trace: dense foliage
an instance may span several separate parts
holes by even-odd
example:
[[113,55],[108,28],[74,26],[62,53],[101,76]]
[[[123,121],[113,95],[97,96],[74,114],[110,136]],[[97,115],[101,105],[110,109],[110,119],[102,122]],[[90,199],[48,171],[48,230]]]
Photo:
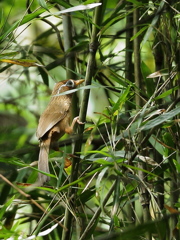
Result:
[[[180,110],[179,101],[180,57],[179,34],[180,1],[170,1],[102,0],[98,4],[91,0],[78,0],[74,1],[56,0],[49,1],[41,0],[28,1],[16,0],[0,1],[1,10],[0,15],[0,82],[1,86],[0,107],[0,220],[0,239],[60,239],[64,240],[111,239],[137,239],[160,240],[179,239],[179,184],[180,169],[179,116]],[[85,84],[74,94],[72,106],[74,116],[79,115],[84,125],[77,126],[73,135],[62,137],[59,142],[61,152],[51,151],[49,156],[51,179],[44,187],[34,186],[38,175],[37,162],[39,150],[36,132],[39,117],[49,100],[54,83],[68,78],[75,79],[85,78]],[[64,169],[64,163],[68,159],[73,163]]]

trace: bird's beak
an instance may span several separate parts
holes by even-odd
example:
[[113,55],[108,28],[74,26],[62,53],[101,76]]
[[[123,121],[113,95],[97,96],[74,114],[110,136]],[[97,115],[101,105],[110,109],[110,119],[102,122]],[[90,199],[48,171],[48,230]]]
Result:
[[76,86],[77,86],[84,82],[84,79],[79,79],[81,80],[75,80],[74,82]]

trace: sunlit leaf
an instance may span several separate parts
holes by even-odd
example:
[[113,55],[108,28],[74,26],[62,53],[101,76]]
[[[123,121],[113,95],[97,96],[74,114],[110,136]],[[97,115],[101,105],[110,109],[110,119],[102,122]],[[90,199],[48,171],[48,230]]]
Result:
[[[17,21],[6,31],[0,36],[0,41],[2,41],[10,34],[16,29],[20,26],[25,25],[23,24],[29,23],[36,18],[41,14],[45,12],[46,10],[42,8],[40,9],[39,9],[36,11],[25,16],[21,19]],[[53,7],[53,5],[48,5],[48,9],[49,8]]]
[[177,14],[173,17],[176,18],[180,18],[180,14]]
[[165,76],[169,74],[168,69],[164,69],[157,71],[147,76],[147,78],[153,78]]
[[104,176],[108,170],[108,167],[105,167],[98,175],[96,182],[96,189],[98,190],[101,186],[102,181]]
[[24,67],[42,67],[44,66],[37,63],[35,62],[37,61],[26,59],[0,59],[1,62],[4,62],[12,64],[20,65]]
[[102,3],[92,3],[94,4],[80,5],[70,8],[57,12],[52,15],[55,15],[63,14],[65,13],[78,11],[87,10],[100,6]]
[[88,0],[82,3],[85,5],[90,4],[91,4],[95,2],[94,0]]
[[126,91],[123,91],[118,100],[115,104],[113,104],[112,112],[115,113],[115,111],[120,110],[126,101],[127,101],[129,92],[131,87],[131,86],[128,87],[124,90]]
[[58,225],[58,223],[57,223],[55,224],[51,227],[46,230],[39,233],[38,234],[37,236],[34,235],[32,235],[28,237],[26,237],[27,240],[31,240],[36,238],[38,235],[39,237],[46,236],[52,232]]
[[38,0],[38,2],[40,6],[48,11],[49,11],[48,7],[45,0]]
[[16,56],[16,55],[20,53],[18,52],[10,52],[8,53],[0,54],[0,59],[5,58]]
[[113,166],[115,164],[112,162],[110,162],[103,159],[99,159],[97,160],[93,163],[97,163],[103,165],[109,166]]

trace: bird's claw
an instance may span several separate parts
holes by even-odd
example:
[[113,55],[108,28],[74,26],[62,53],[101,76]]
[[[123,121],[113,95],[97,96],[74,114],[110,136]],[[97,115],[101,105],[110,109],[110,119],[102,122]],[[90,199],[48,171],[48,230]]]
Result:
[[83,125],[81,124],[85,124],[85,122],[81,122],[79,119],[79,116],[78,116],[74,118],[74,121],[77,122],[77,123]]

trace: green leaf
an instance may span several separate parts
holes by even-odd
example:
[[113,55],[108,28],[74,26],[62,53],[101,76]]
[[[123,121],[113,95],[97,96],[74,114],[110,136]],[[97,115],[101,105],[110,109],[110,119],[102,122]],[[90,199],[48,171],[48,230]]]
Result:
[[165,122],[170,119],[171,119],[175,116],[180,113],[180,107],[178,107],[169,112],[165,113],[164,113],[156,118],[147,122],[145,125],[140,128],[140,130],[145,131],[143,130],[148,130],[157,126]]
[[158,14],[163,8],[165,4],[164,0],[163,2],[162,0],[158,8],[157,12],[150,25],[149,24],[149,28],[147,30],[142,42],[142,46],[147,42],[155,27],[158,21],[161,16],[162,15]]
[[9,208],[13,201],[15,197],[14,195],[13,197],[6,202],[0,209],[0,220],[1,220],[3,216],[7,209],[8,208]]
[[68,8],[72,7],[72,5],[66,1],[60,0],[53,0],[54,3],[58,3],[59,5],[65,7],[63,8]]
[[108,239],[117,240],[126,240],[133,239],[131,240],[147,239],[143,237],[145,233],[157,234],[155,235],[160,236],[162,237],[159,239],[164,239],[164,238],[166,234],[165,227],[163,226],[168,226],[168,219],[174,217],[174,215],[170,215],[169,217],[163,218],[159,220],[156,220],[150,221],[136,225],[129,227],[124,228],[122,232],[120,231],[115,231],[108,234],[107,233],[99,236],[99,237],[95,238],[98,240],[110,240]]
[[152,135],[149,139],[149,141],[153,147],[154,148],[158,151],[156,152],[159,152],[163,157],[164,153],[164,146],[157,141],[158,140],[156,136]]
[[79,199],[77,200],[80,200],[81,204],[84,204],[95,196],[96,191],[94,187],[95,186],[91,187],[91,188],[86,190],[79,195]]
[[173,88],[168,90],[157,97],[155,98],[156,100],[164,98],[170,95],[175,91],[179,89],[179,86],[177,86]]
[[113,109],[112,110],[114,114],[116,112],[114,111],[120,110],[126,101],[127,101],[129,92],[131,87],[132,86],[128,86],[125,90],[120,96],[117,102],[113,105]]
[[39,5],[43,8],[46,9],[49,13],[49,10],[45,0],[38,0]]
[[[21,19],[15,22],[5,33],[0,36],[0,40],[1,42],[5,40],[5,38],[9,36],[12,32],[20,26],[21,26],[27,23],[31,23],[29,22],[31,21],[38,17],[38,16],[46,11],[45,9],[38,9],[37,11],[32,13],[25,16]],[[49,5],[49,7],[53,7],[53,5]]]
[[140,35],[141,35],[141,33],[145,31],[148,27],[149,26],[145,26],[139,30],[133,37],[131,37],[130,41],[132,41]]
[[108,167],[104,167],[106,168],[102,169],[97,178],[96,183],[96,189],[99,190],[97,189],[101,188],[102,178],[103,180],[104,175],[105,175],[109,168]]
[[141,71],[146,84],[147,90],[148,95],[149,97],[153,95],[156,85],[157,84],[154,84],[152,79],[147,78],[147,77],[151,72],[151,71],[144,61],[142,61],[141,64]]
[[49,86],[49,78],[47,72],[46,70],[45,72],[45,69],[41,67],[38,67],[38,69],[44,83],[48,86]]
[[96,2],[93,0],[88,0],[82,3],[85,5],[90,4]]
[[80,11],[88,10],[99,6],[103,3],[94,3],[92,4],[84,5],[80,5],[66,9],[55,13],[53,13],[53,15],[57,15],[71,12]]
[[178,172],[179,174],[180,172],[180,164],[175,160],[173,160],[174,163]]
[[139,171],[139,170],[143,172],[148,174],[149,175],[156,177],[159,177],[155,174],[153,174],[153,173],[141,168],[132,166],[133,165],[124,164],[123,162],[122,166],[127,167],[125,168],[133,169],[137,171]]
[[85,152],[88,154],[91,153],[95,153],[99,154],[103,156],[110,157],[112,157],[112,155],[107,152],[95,150],[96,151],[89,151]]
[[70,53],[74,51],[75,52],[79,52],[83,50],[87,49],[89,42],[90,41],[81,41],[81,42],[77,44],[71,48],[69,48],[66,52],[66,53]]
[[9,52],[11,53],[0,54],[0,59],[6,58],[13,57],[20,53],[21,52]]
[[103,159],[99,159],[93,162],[96,163],[106,166],[114,166],[114,163],[112,162],[107,161]]
[[148,75],[147,78],[157,78],[158,77],[159,78],[160,77],[169,75],[169,71],[166,67],[165,69],[161,69],[161,70],[155,72]]
[[177,14],[173,17],[176,18],[180,18],[180,14]]
[[127,0],[127,2],[130,2],[137,6],[142,6],[142,2],[134,0]]

